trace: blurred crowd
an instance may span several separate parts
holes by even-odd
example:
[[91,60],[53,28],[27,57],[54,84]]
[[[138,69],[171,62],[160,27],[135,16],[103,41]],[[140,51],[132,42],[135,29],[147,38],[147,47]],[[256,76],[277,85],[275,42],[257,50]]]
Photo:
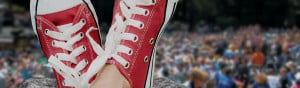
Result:
[[5,3],[0,3],[0,32],[2,28],[3,27],[7,26],[20,27],[31,27],[31,24],[29,11],[26,11],[25,8],[21,7],[22,6],[13,5],[9,5]]
[[[35,35],[31,35],[34,33],[31,33],[24,35],[25,30],[31,30],[28,32],[32,32],[31,26],[30,15],[28,11],[27,11],[23,8],[13,5],[9,5],[4,3],[0,3],[0,88],[16,88],[17,85],[27,79],[34,77],[48,77],[53,78],[52,71],[52,70],[49,65],[47,60],[44,56],[42,51],[40,47],[39,41],[36,39]],[[12,38],[12,41],[4,41],[5,39],[9,39]]]
[[0,44],[0,87],[3,88],[14,88],[20,83],[27,79],[34,77],[44,77],[53,78],[51,66],[48,63],[47,59],[44,57],[38,41],[37,40],[33,40],[22,39],[15,43],[17,44],[7,45]]
[[[242,26],[237,28],[230,27],[221,31],[209,31],[213,28],[203,27],[198,27],[198,31],[190,32],[187,31],[187,25],[174,23],[168,26],[166,30],[167,31],[162,37],[157,46],[155,72],[155,77],[167,77],[190,88],[199,88],[200,86],[203,88],[247,88],[251,87],[256,88],[289,88],[293,86],[293,88],[300,88],[300,74],[296,74],[299,72],[300,58],[300,29],[294,27],[290,29],[282,28],[273,28],[265,29],[257,25]],[[24,36],[20,35],[24,28],[31,28],[30,16],[28,12],[21,8],[13,6],[8,7],[0,4],[0,34],[7,29],[2,29],[5,27],[19,28],[21,31],[12,33],[14,40],[12,43],[4,43],[0,41],[0,88],[14,88],[20,83],[27,79],[34,77],[43,77],[54,78],[52,70],[41,49],[39,42],[34,35]]]
[[[293,85],[297,85],[297,80],[298,78],[300,83],[300,73],[297,79],[296,75],[298,71],[298,64],[300,64],[300,32],[298,28],[286,29],[272,28],[268,30],[264,30],[258,25],[251,25],[249,26],[242,26],[238,28],[226,30],[220,32],[216,32],[204,34],[200,34],[196,32],[188,33],[190,32],[177,31],[167,32],[165,36],[162,37],[157,48],[156,65],[155,73],[156,77],[167,77],[177,82],[192,88],[201,88],[196,86],[205,85],[206,88],[247,88],[251,87],[256,88],[289,88]],[[175,30],[181,27],[174,27]]]

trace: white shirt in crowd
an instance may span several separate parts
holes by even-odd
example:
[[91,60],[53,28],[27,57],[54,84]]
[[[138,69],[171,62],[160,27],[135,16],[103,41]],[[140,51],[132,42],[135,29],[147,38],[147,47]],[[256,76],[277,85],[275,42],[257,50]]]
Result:
[[279,83],[279,79],[280,77],[276,75],[268,75],[267,77],[269,86],[271,87],[269,88],[277,88],[277,87]]

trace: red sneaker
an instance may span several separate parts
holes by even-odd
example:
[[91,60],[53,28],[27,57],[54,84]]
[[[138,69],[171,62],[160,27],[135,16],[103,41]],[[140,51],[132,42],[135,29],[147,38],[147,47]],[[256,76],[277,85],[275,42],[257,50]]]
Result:
[[[89,74],[84,74],[90,69],[90,65],[101,53],[101,51],[94,51],[102,47],[96,45],[101,45],[100,36],[98,30],[98,23],[96,15],[93,6],[89,0],[31,0],[31,15],[33,27],[35,32],[38,36],[43,50],[46,57],[48,58],[49,64],[51,64],[54,69],[54,73],[57,81],[58,87],[59,88],[73,87],[86,88],[88,84],[94,80],[92,78],[98,70],[95,70],[96,72],[89,72]],[[86,75],[84,77],[81,75]]]
[[110,30],[107,36],[107,40],[105,46],[105,52],[110,53],[112,58],[108,62],[116,65],[122,74],[129,82],[132,88],[150,88],[153,84],[152,82],[154,65],[155,61],[154,57],[155,55],[155,48],[162,33],[166,25],[169,20],[175,9],[177,4],[177,0],[115,0],[114,15],[113,22]]

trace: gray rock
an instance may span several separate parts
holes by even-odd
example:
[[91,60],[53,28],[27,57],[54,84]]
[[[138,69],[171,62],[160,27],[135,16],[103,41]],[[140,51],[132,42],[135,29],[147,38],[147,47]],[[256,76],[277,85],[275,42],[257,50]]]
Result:
[[186,87],[171,80],[167,78],[156,78],[152,81],[154,82],[153,88],[186,88]]
[[45,78],[32,78],[27,80],[26,80],[22,83],[17,86],[17,88],[57,88],[56,81],[55,79]]
[[[43,78],[33,78],[29,79],[25,81],[16,87],[19,88],[55,88],[57,87],[55,79]],[[175,82],[167,78],[156,78],[155,77],[154,82],[153,88],[187,88],[182,85],[178,84]]]

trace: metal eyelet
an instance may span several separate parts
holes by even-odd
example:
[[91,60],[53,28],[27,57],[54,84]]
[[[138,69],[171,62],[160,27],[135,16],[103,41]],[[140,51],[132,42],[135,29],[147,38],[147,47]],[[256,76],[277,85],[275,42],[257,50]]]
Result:
[[139,29],[143,29],[144,28],[144,24],[140,24]]
[[147,63],[149,60],[148,56],[145,56],[144,58],[144,62]]
[[138,41],[138,37],[136,36],[134,36],[133,42],[137,42]]
[[79,75],[77,76],[81,76],[80,72],[76,73]]
[[86,47],[85,46],[81,47],[85,50],[83,51],[86,51]]
[[123,20],[124,21],[128,20],[124,17]]
[[151,38],[149,42],[149,44],[153,45],[154,43],[154,38]]
[[76,77],[72,74],[71,76],[74,78]]
[[52,46],[55,46],[55,41],[52,41]]
[[85,63],[88,64],[88,60],[86,59],[84,59]]
[[128,52],[128,55],[132,55],[133,53],[132,49],[131,48]]
[[152,3],[155,4],[158,2],[156,0],[152,0]]
[[63,73],[65,73],[60,69],[58,70]]
[[80,37],[83,38],[84,36],[84,35],[81,31],[80,33]]
[[81,22],[85,24],[86,22],[86,20],[85,19],[81,19]]
[[45,29],[44,33],[47,34],[48,34],[49,29]]
[[129,68],[130,64],[128,63],[126,63],[124,67],[125,69]]
[[[56,58],[58,58],[58,55],[55,55]],[[60,70],[61,70],[61,69],[60,68]]]
[[150,14],[149,10],[145,10],[144,16],[148,16]]

